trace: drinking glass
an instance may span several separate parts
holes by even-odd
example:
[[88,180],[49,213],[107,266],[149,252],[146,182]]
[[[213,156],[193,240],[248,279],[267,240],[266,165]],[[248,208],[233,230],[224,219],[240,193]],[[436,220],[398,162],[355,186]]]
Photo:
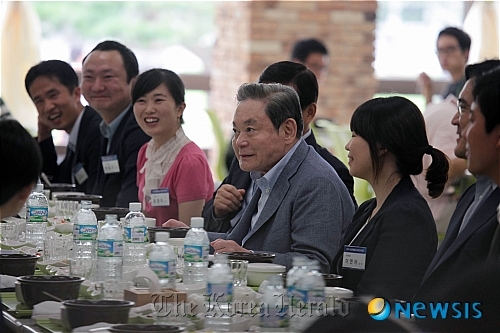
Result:
[[229,265],[230,265],[233,276],[233,286],[236,287],[243,287],[247,286],[247,275],[248,261],[246,260],[229,260]]
[[4,223],[1,223],[1,227],[0,234],[1,239],[5,241],[18,241],[19,239],[19,233],[18,228],[16,223],[12,222],[8,222]]
[[73,244],[73,239],[66,237],[52,237],[48,236],[44,241],[44,254],[43,261],[56,261],[65,260],[69,258],[70,251]]

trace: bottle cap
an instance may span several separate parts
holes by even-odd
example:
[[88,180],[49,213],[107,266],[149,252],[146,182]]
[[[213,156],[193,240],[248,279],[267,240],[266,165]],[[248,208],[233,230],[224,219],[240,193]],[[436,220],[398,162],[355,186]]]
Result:
[[306,257],[300,256],[294,256],[292,260],[292,265],[295,266],[302,266],[306,265],[308,259]]
[[132,211],[141,211],[142,206],[140,202],[130,202],[129,205],[129,210]]
[[90,209],[92,205],[92,202],[87,200],[82,200],[81,203],[81,208],[84,209]]
[[203,228],[204,224],[204,220],[203,217],[192,217],[190,221],[191,223],[191,227],[196,228]]
[[39,183],[37,184],[36,184],[34,188],[34,192],[43,192],[43,184]]
[[105,221],[108,222],[114,221],[117,222],[117,215],[115,214],[106,214],[105,217]]
[[227,263],[228,255],[224,253],[219,253],[214,255],[214,262],[223,263]]
[[155,235],[155,242],[168,242],[170,238],[170,233],[168,232],[157,232]]

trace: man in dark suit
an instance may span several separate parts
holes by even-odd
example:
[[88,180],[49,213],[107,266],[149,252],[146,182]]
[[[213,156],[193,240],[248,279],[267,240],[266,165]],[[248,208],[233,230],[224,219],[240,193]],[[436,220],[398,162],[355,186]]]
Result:
[[[101,137],[98,126],[102,119],[91,107],[83,107],[80,100],[81,94],[77,75],[71,66],[65,62],[58,60],[48,60],[31,67],[25,78],[25,87],[39,114],[38,123],[38,141],[43,155],[43,171],[53,183],[72,183],[76,185],[76,190],[91,194],[97,176],[98,160],[100,153],[100,145]],[[70,135],[65,157],[61,164],[57,164],[57,155],[51,133],[52,129],[64,130]]]
[[[347,188],[354,204],[356,203],[353,193],[354,181],[347,168],[338,158],[334,156],[326,149],[317,144],[314,134],[309,126],[315,116],[318,96],[318,86],[317,81],[313,73],[301,64],[289,61],[281,61],[268,66],[262,73],[259,79],[259,83],[279,83],[290,86],[298,93],[302,112],[304,126],[303,137],[306,143],[314,148],[319,155],[333,167]],[[250,173],[241,170],[237,159],[233,159],[228,175],[214,194],[214,198],[205,204],[202,214],[205,220],[205,227],[206,231],[226,232],[234,227],[241,216],[244,207],[248,204],[250,197],[247,193],[251,184]]]
[[[496,60],[483,63],[482,70],[497,66],[492,72],[482,72],[467,81],[461,94],[462,109],[470,100],[469,115],[470,122],[468,128],[462,128],[461,135],[467,143],[465,152],[468,159],[468,170],[479,178],[475,191],[470,189],[462,198],[453,217],[443,244],[446,248],[439,250],[434,261],[429,268],[419,291],[413,298],[417,301],[441,301],[480,302],[481,317],[473,319],[455,320],[451,318],[436,320],[423,320],[420,326],[426,331],[453,332],[498,332],[498,323],[500,312],[498,304],[500,289],[500,228],[497,214],[500,201],[500,144],[500,68]],[[472,79],[473,88],[469,101],[462,98],[469,97],[466,90]],[[481,184],[479,176],[488,180],[488,186]],[[463,223],[452,220],[463,216]],[[467,214],[471,217],[467,223]]]
[[85,98],[89,103],[102,117],[100,128],[102,136],[101,152],[97,163],[99,164],[97,180],[92,193],[102,195],[101,206],[128,207],[129,203],[138,201],[138,188],[136,184],[136,166],[138,152],[142,145],[149,141],[150,137],[146,135],[138,125],[133,114],[133,109],[131,103],[131,88],[139,72],[137,59],[132,51],[125,46],[115,41],[105,41],[100,43],[83,59],[82,72],[83,77],[82,86],[82,91]]
[[[500,200],[500,191],[491,178],[483,175],[478,175],[476,184],[472,185],[462,196],[452,217],[444,239],[425,274],[419,290],[414,297],[415,301],[429,300],[445,286],[470,267],[486,259],[497,223],[496,216],[496,209]],[[455,150],[455,155],[460,158],[467,158],[466,147],[467,143],[465,135],[470,125],[469,118],[473,101],[473,91],[475,83],[484,72],[500,65],[500,60],[491,60],[480,63],[466,66],[466,82],[459,96],[458,112],[451,122],[457,126],[457,132],[459,136]]]

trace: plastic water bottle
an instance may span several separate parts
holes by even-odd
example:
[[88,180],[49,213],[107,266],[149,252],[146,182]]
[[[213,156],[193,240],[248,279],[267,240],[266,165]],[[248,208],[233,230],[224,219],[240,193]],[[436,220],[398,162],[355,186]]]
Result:
[[112,299],[120,292],[122,277],[123,236],[122,231],[117,221],[117,215],[111,215],[107,214],[105,217],[105,223],[99,231],[98,235],[97,254],[96,281],[102,282],[103,291],[102,292],[103,298]]
[[137,202],[131,202],[129,205],[129,213],[125,216],[123,232],[124,236],[123,266],[138,266],[147,264],[147,253],[146,246],[148,241],[147,234],[147,228],[145,220],[145,216],[141,211],[141,203]]
[[96,214],[91,209],[92,201],[81,201],[81,209],[74,215],[73,240],[74,241],[70,261],[70,274],[74,276],[80,276],[91,281],[94,279],[94,267],[97,258],[96,253],[97,249],[96,247],[98,230]]
[[284,289],[282,279],[279,275],[273,275],[268,278],[269,283],[264,290],[260,312],[260,327],[271,328],[285,328],[289,326],[288,305],[286,301],[287,297],[286,296],[287,291]]
[[211,313],[205,318],[205,328],[209,328],[215,331],[231,331],[231,319],[229,306],[233,298],[233,275],[227,261],[227,255],[223,254],[217,254],[214,259],[214,265],[208,269],[207,286],[207,295]]
[[298,330],[304,330],[313,323],[311,322],[318,318],[313,314],[316,314],[318,309],[320,309],[320,305],[324,306],[325,294],[324,295],[325,285],[323,277],[319,271],[319,263],[315,260],[311,260],[309,263],[309,271],[301,278],[296,282],[295,289],[295,293],[306,306],[306,309],[301,310],[303,315],[296,313],[292,318],[291,325]]
[[44,240],[46,236],[46,232],[48,213],[48,201],[43,192],[43,184],[36,184],[32,192],[29,196],[26,203],[26,242],[35,244],[37,248],[43,250],[44,244]]
[[176,285],[175,281],[176,279],[176,263],[177,257],[170,245],[167,243],[171,235],[167,232],[157,232],[155,235],[155,243],[152,250],[149,255],[149,266],[155,273],[158,277],[160,285],[163,288],[175,289]]
[[308,262],[309,260],[308,258],[299,256],[293,258],[292,264],[293,266],[287,274],[287,287],[288,301],[293,310],[294,306],[295,307],[298,301],[302,300],[301,294],[296,294],[296,287],[297,281],[303,277],[309,270]]
[[203,228],[204,221],[202,217],[193,217],[191,220],[191,229],[187,232],[184,243],[184,259],[183,280],[183,284],[188,285],[198,283],[207,283],[208,256],[209,248],[209,241],[207,233]]

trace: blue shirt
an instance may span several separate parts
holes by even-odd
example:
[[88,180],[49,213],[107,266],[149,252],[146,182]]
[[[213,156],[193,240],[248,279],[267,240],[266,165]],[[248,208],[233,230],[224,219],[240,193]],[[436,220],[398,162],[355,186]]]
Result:
[[258,202],[257,210],[252,217],[251,228],[253,228],[259,217],[261,213],[278,178],[287,164],[293,154],[297,148],[302,139],[300,139],[286,154],[283,158],[279,161],[266,173],[264,175],[259,172],[251,172],[250,176],[254,182],[254,191],[256,186],[261,189],[261,196]]
[[102,120],[99,126],[101,133],[103,137],[108,139],[107,147],[106,151],[108,154],[111,143],[113,136],[125,115],[127,110],[129,109],[130,105],[125,109],[108,125],[103,121]]

